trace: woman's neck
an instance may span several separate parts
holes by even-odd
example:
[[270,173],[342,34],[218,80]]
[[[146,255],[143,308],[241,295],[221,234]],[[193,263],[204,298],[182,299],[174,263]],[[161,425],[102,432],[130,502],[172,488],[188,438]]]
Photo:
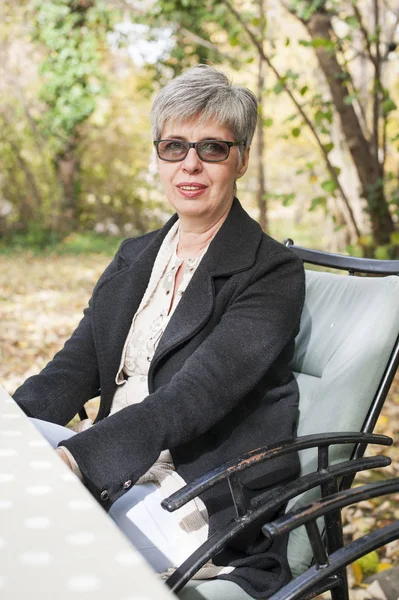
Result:
[[200,254],[210,243],[225,220],[229,211],[226,211],[226,213],[222,215],[213,223],[187,223],[184,219],[180,218],[180,227],[179,240],[177,248],[177,255],[181,258],[186,259]]

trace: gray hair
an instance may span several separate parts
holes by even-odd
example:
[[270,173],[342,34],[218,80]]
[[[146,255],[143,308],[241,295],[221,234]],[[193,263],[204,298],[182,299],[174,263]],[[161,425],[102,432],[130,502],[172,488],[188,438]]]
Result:
[[[246,147],[250,146],[256,127],[258,114],[257,101],[255,96],[249,89],[232,85],[225,74],[208,65],[198,65],[187,70],[179,76],[173,79],[159,92],[152,106],[151,115],[152,132],[154,140],[160,139],[165,123],[172,120],[181,123],[197,116],[200,123],[209,120],[214,120],[219,124],[226,127],[230,130],[235,141],[244,141]],[[245,147],[239,147],[240,155],[244,155]]]

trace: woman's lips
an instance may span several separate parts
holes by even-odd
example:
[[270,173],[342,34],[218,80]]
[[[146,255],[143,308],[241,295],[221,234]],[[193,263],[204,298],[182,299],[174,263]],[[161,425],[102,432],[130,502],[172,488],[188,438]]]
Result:
[[195,182],[188,183],[184,182],[179,184],[176,186],[182,196],[189,198],[195,198],[203,194],[207,187],[206,185]]

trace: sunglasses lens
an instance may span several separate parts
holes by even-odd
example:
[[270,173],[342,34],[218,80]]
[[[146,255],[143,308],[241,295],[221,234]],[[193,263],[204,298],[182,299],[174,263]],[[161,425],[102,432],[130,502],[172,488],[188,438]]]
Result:
[[158,154],[161,159],[169,161],[175,161],[182,160],[185,156],[187,152],[187,145],[183,142],[176,140],[167,140],[165,141],[161,141],[158,145]]
[[197,147],[199,157],[205,161],[212,162],[216,162],[226,160],[228,156],[229,152],[229,146],[223,142],[217,141],[205,141],[199,143]]
[[[207,162],[218,162],[226,160],[229,155],[229,146],[225,141],[211,140],[206,140],[195,144],[196,151],[200,159]],[[184,160],[186,157],[190,147],[190,143],[188,142],[177,140],[162,140],[157,143],[158,156],[163,160],[172,162]]]

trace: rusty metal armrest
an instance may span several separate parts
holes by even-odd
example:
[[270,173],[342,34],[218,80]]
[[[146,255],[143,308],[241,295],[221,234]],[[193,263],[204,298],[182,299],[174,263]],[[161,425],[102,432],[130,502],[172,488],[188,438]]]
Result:
[[319,469],[324,467],[320,466],[321,454],[323,455],[323,463],[328,464],[328,449],[330,445],[349,444],[375,444],[388,446],[392,445],[392,439],[384,435],[370,434],[355,432],[338,432],[336,433],[316,434],[304,436],[286,441],[273,446],[267,445],[248,452],[236,459],[232,460],[217,468],[210,471],[181,489],[162,501],[162,507],[169,512],[173,512],[215,485],[227,479],[229,483],[231,492],[234,500],[235,496],[240,496],[240,487],[238,478],[236,474],[264,461],[291,453],[310,448],[319,448]]
[[[371,443],[383,445],[392,445],[392,440],[386,436],[355,433],[316,435],[306,436],[271,447],[264,447],[248,453],[237,460],[230,462],[198,479],[163,501],[162,506],[170,511],[175,510],[207,489],[220,482],[228,479],[237,515],[235,519],[213,535],[176,570],[166,583],[174,592],[178,592],[207,561],[220,552],[223,547],[246,528],[259,519],[265,522],[275,514],[277,509],[286,504],[289,500],[306,491],[320,485],[324,492],[335,491],[338,478],[349,477],[362,470],[390,465],[391,460],[387,457],[379,456],[346,461],[328,468],[328,449],[330,445],[346,443]],[[318,470],[286,484],[281,484],[256,497],[249,507],[246,503],[241,485],[236,473],[271,458],[310,447],[319,447]]]

